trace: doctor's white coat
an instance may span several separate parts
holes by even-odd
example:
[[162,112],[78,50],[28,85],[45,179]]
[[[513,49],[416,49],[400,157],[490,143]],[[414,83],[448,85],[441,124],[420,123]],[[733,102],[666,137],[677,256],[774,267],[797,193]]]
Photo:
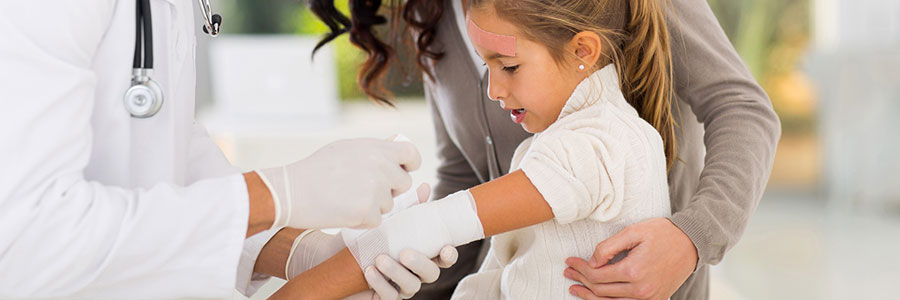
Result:
[[[135,0],[58,0],[26,1],[0,0],[0,298],[28,298],[155,299],[185,297],[230,297],[239,276],[245,286],[256,255],[270,233],[243,252],[248,216],[247,190],[241,174],[228,163],[202,127],[194,124],[195,59],[195,27],[193,0],[150,0],[152,7],[155,68],[154,79],[161,85],[166,97],[160,113],[149,119],[132,118],[123,106],[123,96],[130,83],[135,30]],[[240,259],[244,274],[237,276]]]

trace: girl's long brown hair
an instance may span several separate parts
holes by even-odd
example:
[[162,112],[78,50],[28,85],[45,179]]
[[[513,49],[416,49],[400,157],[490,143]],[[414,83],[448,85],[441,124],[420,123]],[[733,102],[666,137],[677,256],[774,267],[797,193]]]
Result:
[[[563,61],[566,54],[562,46],[580,31],[594,31],[604,39],[606,57],[598,62],[594,69],[613,62],[622,78],[622,89],[626,98],[644,120],[651,124],[660,134],[664,143],[668,168],[672,166],[677,157],[675,130],[676,124],[672,110],[674,98],[672,65],[669,34],[665,23],[664,0],[469,0],[472,8],[486,7],[489,3],[501,18],[518,25],[527,39],[543,44],[558,62]],[[349,32],[352,43],[365,51],[367,58],[358,75],[358,83],[365,93],[378,102],[391,104],[378,81],[387,69],[393,54],[393,47],[380,41],[372,31],[374,26],[386,23],[387,19],[378,14],[382,0],[350,0],[350,17],[345,16],[334,7],[334,0],[308,0],[311,9],[331,30],[316,47],[317,49],[343,33]],[[416,65],[431,78],[432,74],[426,63],[427,59],[440,59],[443,53],[430,49],[437,33],[436,27],[443,13],[444,1],[458,0],[408,0],[404,5],[397,0],[391,0],[391,20],[401,17],[409,29],[416,33]],[[392,22],[391,33],[404,32],[396,27],[398,22]]]
[[672,65],[669,36],[662,4],[663,0],[470,0],[471,9],[493,9],[498,17],[518,26],[524,38],[544,45],[558,63],[570,58],[564,47],[577,33],[584,31],[595,31],[603,40],[604,57],[593,66],[594,71],[610,63],[615,65],[622,79],[622,90],[626,98],[644,120],[651,124],[661,135],[664,144],[668,169],[672,166],[677,157],[675,130],[676,123],[672,111],[672,103],[674,95]]
[[[330,30],[316,46],[314,52],[343,33],[349,33],[351,42],[365,52],[367,56],[357,76],[357,82],[360,87],[369,97],[378,102],[390,105],[389,94],[382,86],[380,82],[388,68],[394,53],[394,47],[381,41],[373,31],[373,27],[387,23],[388,19],[378,13],[383,3],[381,0],[349,0],[350,18],[335,8],[334,0],[308,0],[310,10],[328,26]],[[413,42],[416,53],[416,65],[431,78],[431,71],[426,66],[427,59],[440,59],[443,53],[430,49],[437,33],[437,24],[443,12],[443,0],[408,0],[402,5],[399,0],[389,0],[391,19],[391,35],[406,32],[399,28],[398,16],[405,22],[407,30],[416,32],[416,38]]]

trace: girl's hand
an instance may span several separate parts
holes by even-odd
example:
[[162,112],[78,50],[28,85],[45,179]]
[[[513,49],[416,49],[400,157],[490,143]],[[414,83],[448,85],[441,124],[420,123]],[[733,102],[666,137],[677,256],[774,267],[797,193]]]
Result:
[[[615,235],[597,245],[593,256],[589,262],[577,257],[571,257],[566,260],[568,267],[564,273],[565,277],[583,284],[570,286],[570,293],[584,299],[606,299],[617,298],[640,299],[667,299],[676,291],[695,269],[698,258],[696,248],[686,234],[666,218],[653,218],[627,227]],[[613,257],[624,251],[630,251],[625,258],[612,264],[607,264]]]

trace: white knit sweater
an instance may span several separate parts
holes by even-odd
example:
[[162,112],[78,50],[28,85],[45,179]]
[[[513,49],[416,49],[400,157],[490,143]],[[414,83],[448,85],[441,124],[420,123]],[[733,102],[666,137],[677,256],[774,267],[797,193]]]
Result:
[[464,278],[456,289],[453,299],[578,299],[568,293],[568,287],[577,282],[564,278],[565,259],[572,256],[588,259],[592,254],[597,243],[611,236],[626,226],[649,218],[669,216],[670,210],[663,143],[657,131],[639,116],[634,108],[627,103],[621,92],[615,68],[611,65],[594,73],[579,84],[564,106],[557,121],[544,131],[522,142],[514,154],[511,170],[522,169],[551,207],[555,218],[546,222],[492,237],[492,247],[479,272]]

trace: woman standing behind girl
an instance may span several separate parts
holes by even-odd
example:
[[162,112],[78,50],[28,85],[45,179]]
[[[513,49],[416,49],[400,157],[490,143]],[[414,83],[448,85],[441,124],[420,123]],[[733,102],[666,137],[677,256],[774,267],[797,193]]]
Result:
[[535,135],[521,143],[514,154],[511,174],[436,201],[412,207],[348,243],[349,249],[290,281],[275,297],[302,291],[305,298],[342,298],[366,288],[364,276],[374,275],[375,256],[386,252],[397,258],[400,249],[412,248],[434,257],[445,244],[460,245],[495,234],[491,250],[480,271],[464,279],[457,288],[453,299],[551,299],[572,298],[572,281],[561,276],[567,267],[563,262],[569,257],[591,258],[596,244],[629,225],[649,218],[669,216],[670,211],[666,173],[676,158],[673,117],[671,111],[672,91],[668,37],[662,12],[655,1],[591,0],[470,0],[467,32],[490,71],[488,95],[510,113],[511,119]]

